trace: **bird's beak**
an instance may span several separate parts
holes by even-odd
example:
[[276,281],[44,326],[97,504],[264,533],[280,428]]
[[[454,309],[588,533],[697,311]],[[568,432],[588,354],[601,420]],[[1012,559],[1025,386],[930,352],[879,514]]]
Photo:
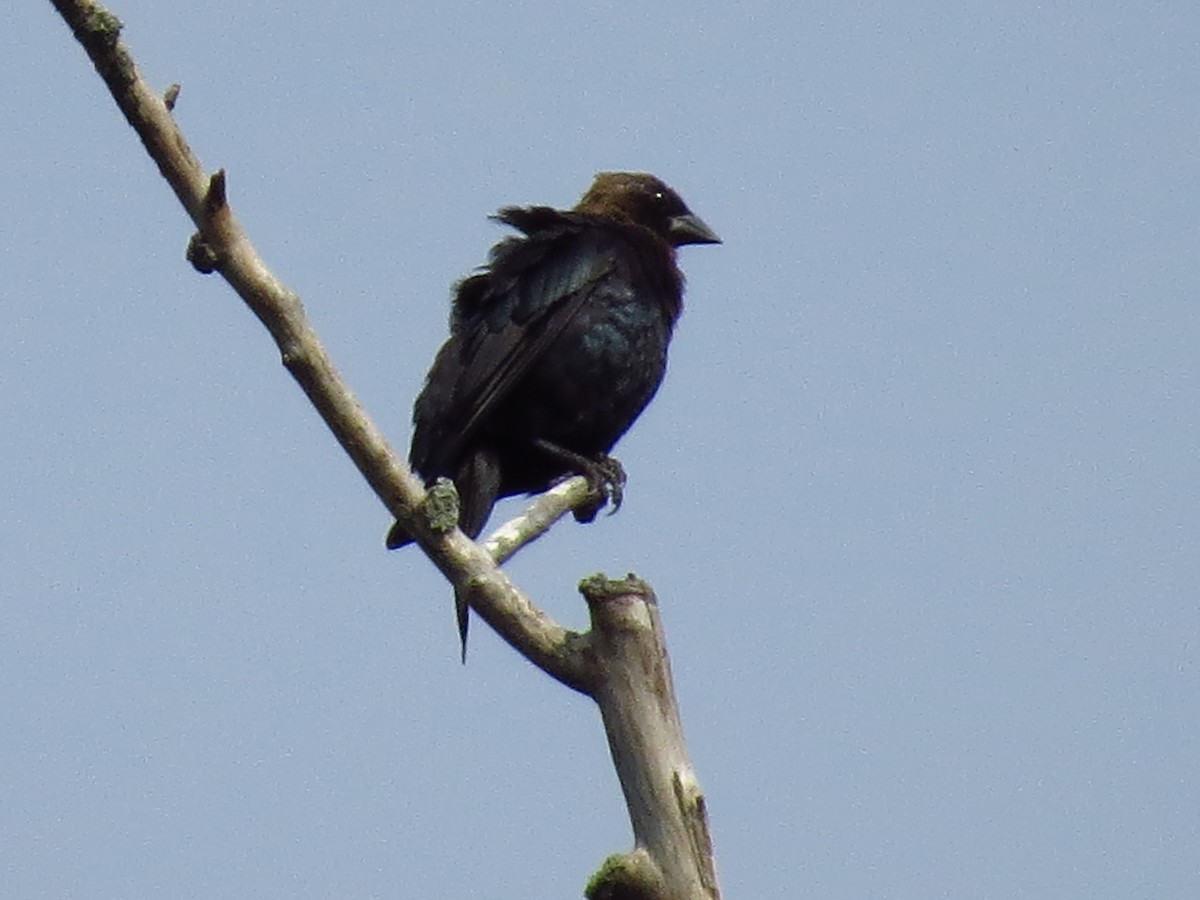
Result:
[[680,246],[688,244],[718,244],[723,242],[716,234],[704,221],[694,214],[688,213],[671,218],[668,228],[668,236],[672,246]]

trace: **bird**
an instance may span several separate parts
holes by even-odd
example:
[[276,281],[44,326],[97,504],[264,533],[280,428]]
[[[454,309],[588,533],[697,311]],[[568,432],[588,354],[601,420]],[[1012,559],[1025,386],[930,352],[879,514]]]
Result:
[[[646,407],[664,379],[670,338],[682,308],[684,278],[676,262],[676,248],[687,244],[721,244],[720,238],[670,187],[652,174],[636,172],[600,172],[575,206],[567,211],[546,206],[505,206],[490,218],[517,231],[492,247],[486,265],[454,285],[447,339],[438,351],[414,405],[409,464],[428,486],[443,477],[453,480],[459,496],[459,528],[473,539],[480,534],[498,498],[540,492],[571,475],[585,475],[599,500],[576,516],[588,522],[609,498],[615,512],[623,497],[624,469],[608,454]],[[464,661],[468,626],[467,602],[457,595],[456,609]],[[398,521],[385,538],[388,549],[402,547],[413,539]]]

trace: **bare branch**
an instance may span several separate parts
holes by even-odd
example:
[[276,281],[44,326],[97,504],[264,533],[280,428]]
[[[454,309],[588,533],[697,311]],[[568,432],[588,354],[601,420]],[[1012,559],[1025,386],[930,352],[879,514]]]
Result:
[[589,634],[571,632],[554,622],[510,582],[497,565],[581,503],[588,489],[585,479],[571,479],[538,499],[522,518],[501,528],[481,547],[456,528],[436,527],[424,513],[426,492],[420,480],[405,466],[358,403],[332,363],[307,320],[300,299],[274,276],[253,248],[228,203],[225,171],[207,176],[170,114],[178,89],[158,95],[144,82],[120,36],[120,20],[92,0],[51,0],[88,53],[119,106],[199,230],[190,243],[187,257],[199,271],[220,273],[268,329],[280,350],[282,361],[380,499],[476,611],[522,655],[567,686],[592,696],[599,706],[635,834],[634,852],[611,858],[588,886],[589,897],[718,900],[719,892],[704,800],[687,756],[655,597],[647,585],[632,577],[616,583],[595,575],[580,585],[593,619]]
[[167,100],[174,101],[177,91],[161,96],[144,81],[120,35],[120,19],[93,0],[51,0],[87,52],[121,110],[198,229],[189,245],[188,258],[200,271],[217,271],[236,291],[273,336],[285,365],[387,509],[398,518],[448,579],[468,596],[473,607],[507,642],[550,675],[577,689],[586,681],[577,636],[553,622],[509,581],[486,551],[456,529],[443,533],[434,532],[419,512],[426,494],[422,483],[401,461],[352,393],[333,364],[306,317],[301,300],[270,271],[249,240],[227,200],[227,178],[223,169],[208,177],[171,115]]
[[523,547],[545,534],[558,521],[590,498],[590,490],[587,480],[582,477],[575,477],[561,483],[536,497],[523,513],[495,530],[484,542],[485,547],[497,564],[502,564]]
[[[656,600],[650,587],[632,575],[618,582],[594,575],[580,585],[592,618],[591,650],[604,677],[596,679],[592,696],[600,708],[612,756],[626,800],[635,837],[635,858],[616,868],[626,880],[634,871],[646,897],[719,898],[719,891],[705,803],[687,752]],[[652,869],[636,854],[640,850],[648,854]]]

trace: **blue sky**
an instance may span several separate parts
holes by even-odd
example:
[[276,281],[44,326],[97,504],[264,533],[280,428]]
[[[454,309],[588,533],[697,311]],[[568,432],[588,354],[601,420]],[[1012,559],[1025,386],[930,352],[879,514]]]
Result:
[[[443,4],[422,11],[382,4],[126,2],[113,7],[149,80],[184,85],[176,115],[204,164],[228,169],[231,200],[270,266],[296,291],[345,376],[399,449],[407,445],[410,402],[444,333],[449,288],[503,232],[485,217],[504,203],[573,204],[597,169],[648,169],[671,183],[726,242],[681,251],[690,288],[665,387],[617,452],[631,475],[624,509],[587,527],[566,523],[510,566],[514,578],[566,625],[587,622],[576,581],[594,571],[645,576],[659,592],[691,754],[708,795],[726,897],[1190,898],[1200,895],[1200,508],[1199,347],[1200,9],[1188,4],[889,4],[777,3]],[[628,826],[596,713],[476,626],[469,665],[459,666],[449,592],[419,553],[382,550],[388,518],[287,376],[267,335],[226,286],[182,261],[191,227],[49,3],[18,3],[2,41],[0,280],[0,460],[0,895],[18,897],[575,896],[604,855],[629,847]]]

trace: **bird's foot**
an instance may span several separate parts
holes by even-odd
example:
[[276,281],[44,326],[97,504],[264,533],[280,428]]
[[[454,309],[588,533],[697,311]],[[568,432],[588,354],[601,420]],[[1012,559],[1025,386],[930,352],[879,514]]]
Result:
[[544,451],[569,464],[575,472],[588,480],[589,497],[572,511],[574,516],[579,523],[590,523],[604,506],[611,502],[612,506],[609,515],[613,514],[621,507],[627,475],[619,460],[606,454],[600,454],[593,458],[587,457],[561,447],[548,441],[541,440],[536,443]]
[[622,504],[626,475],[622,465],[616,458],[602,454],[593,460],[589,460],[590,466],[581,473],[588,480],[590,495],[587,501],[572,512],[577,522],[590,523],[607,502],[612,504],[609,515],[615,514]]

